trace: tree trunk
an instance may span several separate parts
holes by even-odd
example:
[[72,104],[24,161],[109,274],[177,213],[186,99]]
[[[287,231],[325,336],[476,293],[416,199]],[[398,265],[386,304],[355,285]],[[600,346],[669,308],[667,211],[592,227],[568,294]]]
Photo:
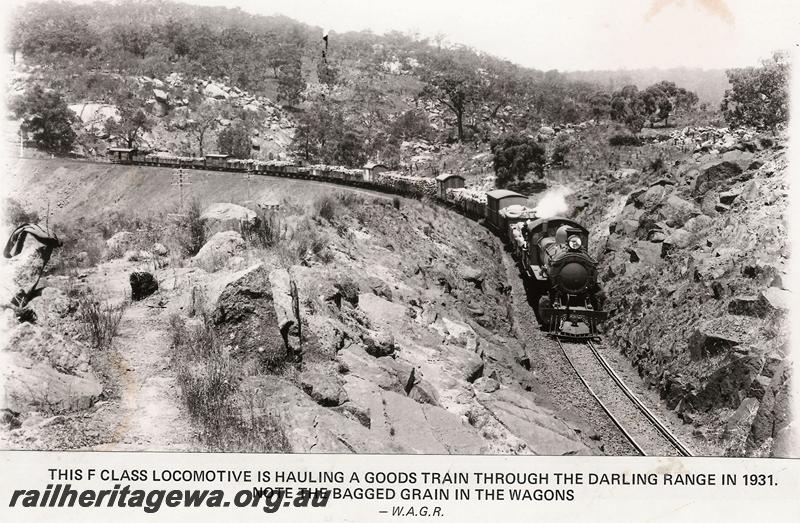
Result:
[[459,110],[460,111],[456,111],[457,124],[458,140],[460,143],[464,141],[463,122],[463,111]]

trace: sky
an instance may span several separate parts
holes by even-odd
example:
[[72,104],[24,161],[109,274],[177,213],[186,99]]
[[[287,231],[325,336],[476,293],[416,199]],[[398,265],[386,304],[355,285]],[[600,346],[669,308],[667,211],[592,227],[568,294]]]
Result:
[[237,6],[248,12],[263,14],[282,14],[304,22],[338,32],[368,29],[378,33],[394,30],[418,32],[422,36],[444,35],[448,41],[461,43],[523,65],[540,69],[574,70],[691,67],[722,68],[756,64],[777,49],[791,49],[800,43],[800,2],[794,0],[449,0],[276,0],[193,0],[195,4]]

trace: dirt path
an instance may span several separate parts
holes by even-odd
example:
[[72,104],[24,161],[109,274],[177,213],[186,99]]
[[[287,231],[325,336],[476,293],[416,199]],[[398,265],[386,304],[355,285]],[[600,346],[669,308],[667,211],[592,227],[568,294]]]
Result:
[[194,449],[194,438],[189,418],[182,406],[175,374],[170,360],[166,313],[162,309],[147,307],[149,301],[132,303],[125,311],[115,342],[119,356],[114,363],[123,378],[120,389],[119,409],[116,416],[117,426],[108,428],[116,433],[111,443],[98,446],[95,450],[162,451],[185,451]]

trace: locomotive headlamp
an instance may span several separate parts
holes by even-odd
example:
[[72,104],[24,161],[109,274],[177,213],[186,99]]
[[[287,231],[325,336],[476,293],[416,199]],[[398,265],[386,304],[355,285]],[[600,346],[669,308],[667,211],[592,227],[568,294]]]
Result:
[[571,236],[568,241],[568,245],[570,249],[576,250],[580,248],[582,244],[580,237],[576,236]]

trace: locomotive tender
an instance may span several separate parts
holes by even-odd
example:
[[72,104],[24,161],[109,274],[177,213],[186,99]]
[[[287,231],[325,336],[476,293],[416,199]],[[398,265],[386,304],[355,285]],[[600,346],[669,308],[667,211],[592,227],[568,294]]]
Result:
[[208,154],[204,157],[180,157],[128,148],[110,148],[108,153],[113,163],[163,167],[227,171],[316,180],[411,196],[427,196],[455,208],[463,214],[485,224],[508,243],[521,270],[529,290],[538,302],[536,313],[542,327],[553,336],[570,339],[590,339],[598,337],[598,326],[607,316],[602,310],[604,295],[599,282],[596,262],[588,253],[589,232],[580,224],[563,217],[540,218],[523,195],[504,189],[483,192],[465,189],[463,177],[456,175],[440,175],[437,179],[411,176],[366,166],[361,169],[322,165],[300,165],[285,161],[236,159],[220,154]]

